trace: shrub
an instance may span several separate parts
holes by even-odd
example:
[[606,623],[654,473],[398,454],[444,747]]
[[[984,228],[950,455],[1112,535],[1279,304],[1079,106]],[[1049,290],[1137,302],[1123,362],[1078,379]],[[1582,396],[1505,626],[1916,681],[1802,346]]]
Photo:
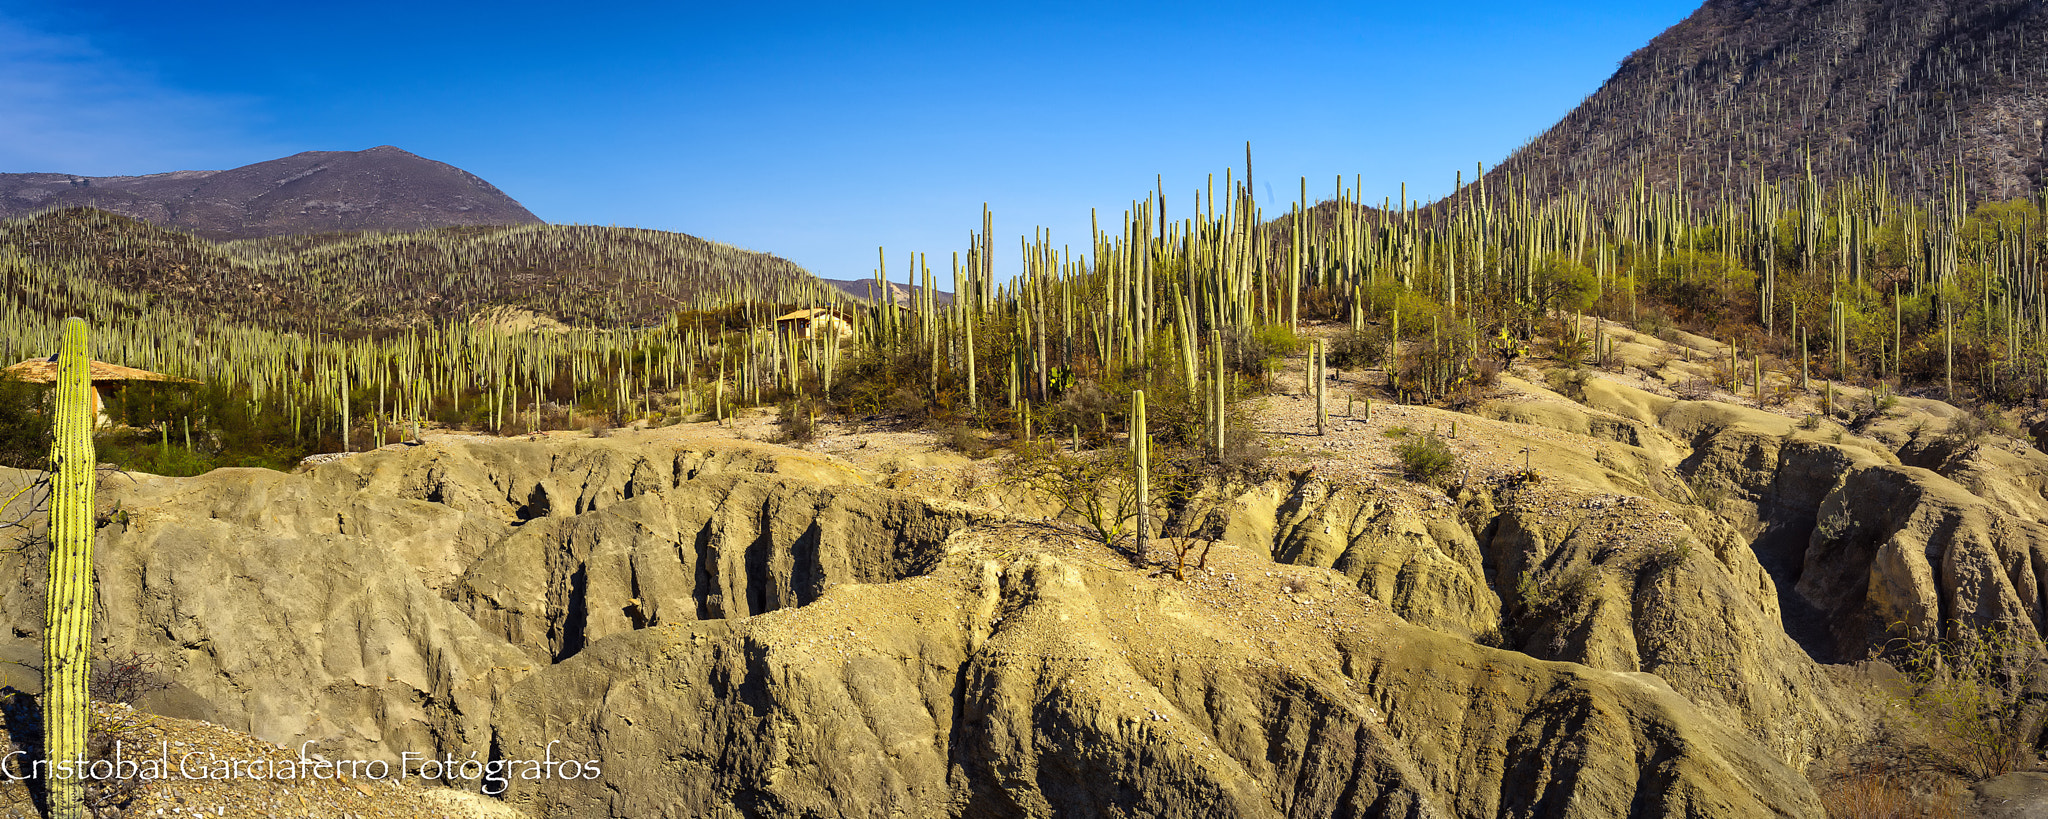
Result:
[[1385,330],[1378,328],[1371,328],[1366,330],[1348,333],[1338,338],[1331,346],[1328,356],[1328,362],[1331,367],[1345,370],[1377,367],[1385,362],[1389,347]]
[[1978,443],[1987,437],[1996,434],[2010,437],[2018,435],[2018,427],[1995,404],[1985,403],[1966,413],[1958,414],[1950,419],[1944,437],[1949,444],[1959,449]]
[[1584,334],[1571,332],[1568,328],[1565,333],[1553,340],[1550,344],[1553,357],[1569,366],[1576,367],[1586,360],[1592,354],[1592,338]]
[[88,687],[92,700],[133,704],[148,694],[167,689],[172,683],[163,675],[160,661],[154,656],[137,652],[131,652],[126,655],[103,659],[93,664],[88,679]]
[[1672,572],[1683,566],[1693,554],[1692,543],[1688,538],[1660,543],[1652,546],[1646,557],[1646,565],[1653,571],[1660,573]]
[[1557,602],[1554,591],[1542,583],[1534,571],[1525,570],[1518,575],[1515,588],[1514,599],[1525,614],[1537,614],[1547,611]]
[[1684,479],[1692,504],[1713,512],[1718,513],[1723,505],[1731,496],[1730,488],[1724,483],[1700,472]]
[[1241,327],[1225,329],[1223,336],[1226,368],[1245,377],[1257,379],[1262,386],[1266,385],[1269,372],[1281,359],[1298,351],[1302,342],[1286,324],[1269,324],[1253,328]]
[[[1595,567],[1589,563],[1577,563],[1561,570],[1545,573],[1535,569],[1525,570],[1518,575],[1513,599],[1521,617],[1529,619],[1520,624],[1525,631],[1534,621],[1558,617],[1572,610],[1593,593],[1600,579]],[[1562,633],[1553,635],[1552,650],[1562,650]]]
[[112,436],[98,443],[98,458],[104,462],[118,464],[125,470],[172,477],[185,477],[203,474],[219,465],[203,454],[176,444],[148,441],[146,436],[127,438],[123,436]]
[[1904,701],[1942,741],[1935,750],[1945,754],[1957,772],[1975,780],[2013,771],[2032,750],[2042,725],[2041,693],[2034,694],[2048,649],[2031,630],[1997,625],[1974,628],[1961,624],[1954,629],[1955,637],[1947,640],[1896,639],[1886,647],[1912,686]]
[[1574,362],[1572,366],[1552,369],[1546,372],[1545,376],[1547,384],[1553,391],[1575,400],[1583,400],[1585,396],[1584,388],[1591,379],[1591,371],[1582,364]]
[[1674,392],[1680,399],[1699,401],[1713,400],[1718,388],[1716,384],[1706,378],[1693,378],[1681,382],[1674,387]]
[[1637,332],[1653,337],[1663,338],[1665,333],[1673,328],[1671,320],[1663,311],[1653,306],[1642,307],[1632,325]]
[[1440,487],[1450,477],[1457,467],[1457,458],[1445,441],[1433,431],[1421,437],[1409,436],[1395,447],[1396,454],[1407,477],[1414,481]]
[[1916,774],[1921,765],[1907,752],[1893,746],[1869,753],[1846,769],[1821,778],[1817,789],[1832,819],[1954,819],[1962,815],[1962,803],[1968,791],[1958,785],[1926,793]]
[[993,448],[980,432],[965,424],[961,423],[949,426],[940,431],[939,436],[941,443],[949,448],[962,453],[972,459],[983,459],[993,453]]
[[820,404],[812,399],[789,398],[778,404],[778,443],[803,444],[815,440],[817,429],[816,422]]
[[1478,388],[1489,388],[1497,385],[1502,367],[1497,361],[1491,358],[1481,358],[1474,362],[1467,383]]
[[[293,411],[275,394],[258,403],[221,382],[193,385],[144,382],[104,395],[106,414],[132,429],[102,429],[96,439],[106,449],[100,460],[164,475],[196,474],[220,466],[254,466],[289,471],[310,453],[339,450],[339,435],[330,427],[323,438],[310,412],[296,425]],[[372,419],[357,411],[351,443],[360,449],[374,443],[368,428]],[[373,388],[356,399],[355,408],[375,408],[377,396]]]
[[1559,311],[1580,312],[1590,306],[1598,287],[1596,274],[1593,270],[1575,259],[1559,254],[1553,254],[1543,259],[1532,273],[1531,292],[1535,299],[1534,307],[1539,312]]
[[1406,345],[1389,373],[1389,387],[1410,399],[1423,403],[1448,404],[1473,397],[1474,370],[1481,353],[1469,327],[1463,323],[1455,323],[1427,332],[1422,339]]
[[1088,452],[1067,452],[1057,442],[1021,441],[1012,448],[1013,456],[1001,466],[1003,482],[1038,493],[1059,505],[1058,517],[1069,519],[1085,528],[1094,540],[1114,548],[1133,531],[1136,517],[1149,511],[1139,509],[1136,470],[1128,447],[1117,446]]
[[1067,431],[1078,427],[1093,446],[1107,444],[1111,423],[1121,425],[1128,400],[1121,400],[1093,379],[1083,379],[1060,396],[1049,432]]
[[45,410],[49,390],[10,377],[0,376],[0,466],[39,470],[47,467],[50,445],[50,416]]
[[1300,318],[1309,321],[1328,321],[1342,318],[1342,309],[1336,289],[1330,287],[1310,285],[1302,289],[1299,302]]
[[1263,460],[1269,453],[1269,449],[1243,418],[1234,411],[1226,421],[1223,451],[1216,454],[1215,465],[1222,475],[1231,478],[1249,479],[1262,473]]
[[1712,311],[1722,309],[1739,294],[1753,291],[1757,275],[1737,259],[1721,253],[1685,250],[1664,257],[1661,263],[1649,275],[1646,283],[1651,294],[1688,311]]

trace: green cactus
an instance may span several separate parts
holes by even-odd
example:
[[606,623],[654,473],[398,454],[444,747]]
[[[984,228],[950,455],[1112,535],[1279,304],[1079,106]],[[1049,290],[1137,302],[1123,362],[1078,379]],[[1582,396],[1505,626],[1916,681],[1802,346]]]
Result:
[[1317,432],[1319,436],[1328,434],[1327,387],[1327,368],[1326,341],[1316,340],[1313,347],[1313,371]]
[[92,569],[93,520],[96,458],[91,433],[94,420],[89,381],[88,329],[85,320],[73,317],[64,321],[57,379],[51,463],[53,485],[49,525],[51,546],[44,645],[43,747],[55,775],[48,783],[49,816],[70,819],[83,816],[84,782],[72,768],[85,758],[87,742],[89,646],[93,600]]
[[1143,556],[1146,552],[1148,533],[1149,499],[1149,438],[1146,419],[1145,395],[1143,390],[1133,391],[1129,438],[1135,472],[1136,554]]

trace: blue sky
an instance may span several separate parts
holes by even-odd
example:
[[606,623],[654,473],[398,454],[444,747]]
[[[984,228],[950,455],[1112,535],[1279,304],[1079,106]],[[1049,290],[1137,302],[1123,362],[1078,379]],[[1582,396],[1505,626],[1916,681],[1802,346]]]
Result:
[[1016,269],[1016,239],[1044,225],[1057,243],[1085,246],[1091,206],[1108,221],[1164,178],[1170,211],[1188,208],[1207,175],[1242,167],[1245,141],[1252,143],[1257,196],[1274,213],[1295,199],[1306,175],[1312,200],[1331,197],[1337,176],[1362,179],[1367,196],[1433,199],[1451,191],[1455,172],[1499,161],[1599,87],[1621,59],[1698,6],[1690,0],[1329,4],[1083,3],[493,3],[441,9],[430,3],[359,2],[328,5],[0,0],[0,172],[49,171],[104,175],[237,166],[307,150],[357,150],[387,143],[479,174],[550,222],[628,225],[680,231],[790,258],[826,278],[870,277],[881,245],[899,282],[910,252],[925,252],[944,271],[989,203],[995,215],[999,273]]

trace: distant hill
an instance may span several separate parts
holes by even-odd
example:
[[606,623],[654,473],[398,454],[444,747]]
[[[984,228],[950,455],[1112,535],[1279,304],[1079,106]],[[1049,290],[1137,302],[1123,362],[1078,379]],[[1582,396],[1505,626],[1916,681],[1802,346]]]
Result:
[[451,165],[426,159],[389,145],[358,151],[312,151],[223,171],[180,171],[141,176],[89,177],[58,173],[0,173],[0,219],[58,207],[89,206],[217,240],[340,231],[406,231],[452,226],[541,224],[541,220],[490,183]]
[[[918,286],[890,282],[886,291],[876,285],[873,279],[856,279],[836,280],[824,279],[824,283],[832,286],[855,298],[867,300],[886,301],[892,292],[897,303],[908,307],[919,288]],[[954,294],[934,289],[932,294],[935,304],[942,307],[952,305]]]
[[334,233],[220,242],[100,210],[68,208],[0,222],[0,315],[12,304],[33,313],[111,318],[171,313],[272,329],[349,335],[417,328],[514,307],[577,327],[626,327],[652,324],[693,303],[738,296],[777,303],[807,303],[845,298],[790,261],[677,233],[613,227],[540,225],[447,227],[407,233]]
[[1681,172],[1696,200],[1714,200],[1725,187],[1796,178],[1809,166],[1820,181],[1867,174],[1880,162],[1895,192],[1939,193],[1951,177],[1946,169],[1960,162],[1975,198],[2013,198],[2037,192],[2044,186],[2044,159],[2048,153],[2048,3],[2041,0],[1713,0],[1624,60],[1604,86],[1553,127],[1487,174],[1490,186],[1513,174],[1539,196],[1581,187],[1603,193],[1624,192],[1639,174],[1655,185],[1670,186]]

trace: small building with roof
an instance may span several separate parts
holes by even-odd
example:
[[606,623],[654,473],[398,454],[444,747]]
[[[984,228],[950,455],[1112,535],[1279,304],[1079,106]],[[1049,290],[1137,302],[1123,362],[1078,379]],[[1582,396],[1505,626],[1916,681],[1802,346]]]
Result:
[[775,319],[775,326],[778,332],[788,333],[800,338],[823,339],[834,332],[841,341],[851,340],[855,332],[849,317],[827,308],[809,308],[796,310]]
[[[150,382],[188,384],[199,384],[199,381],[94,360],[90,362],[91,398],[92,410],[98,426],[111,426],[112,420],[104,414],[101,390],[117,391],[131,382]],[[0,370],[0,376],[30,383],[49,385],[56,382],[58,367],[56,355],[46,359],[30,359]]]

